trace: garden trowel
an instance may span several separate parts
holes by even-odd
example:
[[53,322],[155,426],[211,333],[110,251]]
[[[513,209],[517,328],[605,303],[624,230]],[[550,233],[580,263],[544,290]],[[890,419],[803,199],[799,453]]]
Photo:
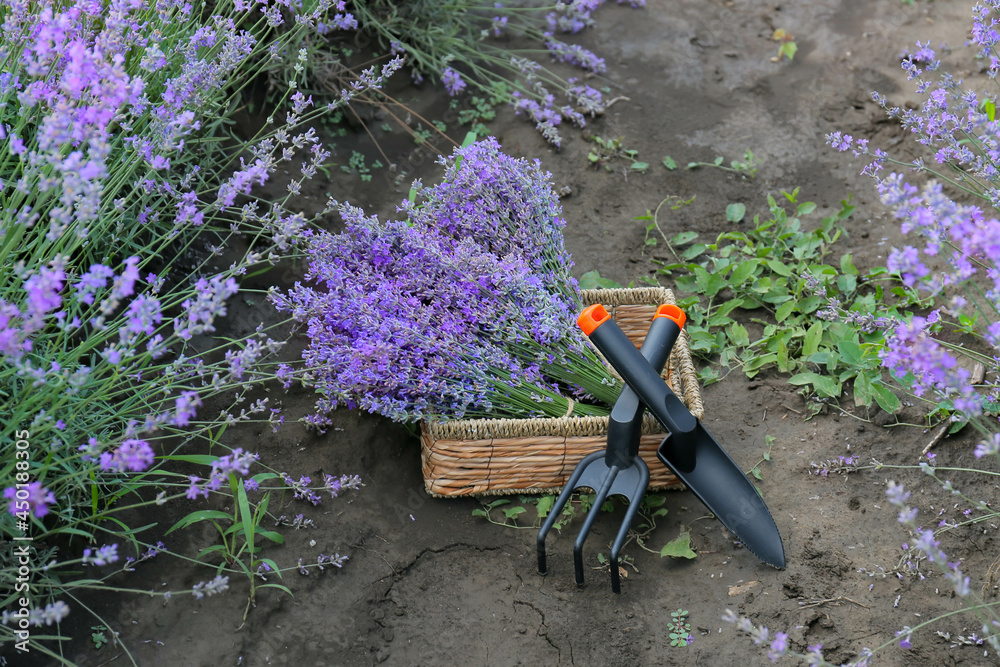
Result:
[[773,519],[757,490],[734,461],[672,391],[612,319],[603,306],[596,304],[585,309],[578,318],[578,324],[668,433],[658,448],[658,457],[752,553],[764,562],[778,568],[785,568],[785,555],[780,535]]

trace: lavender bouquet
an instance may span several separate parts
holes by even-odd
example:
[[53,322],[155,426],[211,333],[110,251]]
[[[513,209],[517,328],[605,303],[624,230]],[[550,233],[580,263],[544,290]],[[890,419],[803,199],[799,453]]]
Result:
[[517,418],[607,414],[621,388],[576,327],[575,318],[582,304],[562,235],[561,207],[539,163],[506,156],[492,137],[468,146],[441,160],[447,169],[440,184],[427,187],[415,184],[416,195],[396,209],[407,217],[401,221],[381,221],[348,204],[338,204],[347,228],[341,233],[313,232],[306,241],[311,262],[305,278],[313,285],[298,283],[286,293],[271,292],[272,303],[306,325],[310,344],[304,352],[304,380],[320,394],[311,422],[321,428],[329,423],[325,414],[338,406],[357,407],[400,421],[489,417]]

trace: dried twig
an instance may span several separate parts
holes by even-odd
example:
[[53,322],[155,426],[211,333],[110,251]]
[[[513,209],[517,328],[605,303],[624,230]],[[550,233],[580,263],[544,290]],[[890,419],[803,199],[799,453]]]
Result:
[[927,445],[922,449],[921,456],[925,455],[946,436],[948,430],[952,423],[947,422],[938,430]]
[[845,596],[841,596],[834,598],[830,598],[805,602],[800,602],[799,605],[803,608],[816,607],[826,603],[837,604],[844,601],[849,602],[864,608],[871,608],[867,605],[863,604]]

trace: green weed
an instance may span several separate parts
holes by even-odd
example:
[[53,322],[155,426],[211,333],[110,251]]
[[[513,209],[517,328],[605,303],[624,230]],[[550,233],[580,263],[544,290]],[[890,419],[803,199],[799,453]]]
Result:
[[588,159],[592,165],[603,167],[606,171],[610,172],[616,170],[612,163],[616,161],[624,161],[630,163],[626,170],[644,173],[649,167],[649,163],[638,161],[638,150],[624,148],[623,137],[607,139],[594,135],[589,138],[595,144],[588,154]]
[[[718,235],[714,243],[702,243],[693,230],[666,237],[658,217],[665,207],[675,211],[692,202],[673,196],[665,198],[655,211],[635,218],[646,224],[646,248],[666,247],[668,258],[654,260],[659,266],[658,275],[672,278],[678,290],[691,295],[678,302],[688,315],[687,329],[692,352],[728,371],[739,367],[750,379],[770,367],[790,376],[789,383],[801,387],[807,396],[836,401],[847,383],[853,383],[855,405],[870,406],[874,402],[890,413],[900,408],[899,400],[883,379],[879,354],[883,338],[881,327],[903,309],[927,305],[884,268],[861,274],[847,253],[831,264],[833,247],[844,231],[841,223],[850,217],[854,208],[849,199],[842,201],[839,211],[808,228],[801,221],[817,209],[813,202],[798,203],[798,190],[783,194],[790,211],[769,195],[769,217],[754,216],[752,229],[728,231]],[[706,385],[721,379],[718,371],[710,365],[699,373],[700,378]],[[744,219],[745,206],[727,207],[727,218],[733,222]],[[816,411],[822,408],[822,400],[812,403]]]
[[[717,156],[713,162],[689,162],[685,168],[689,170],[703,167],[716,168],[733,173],[739,174],[744,177],[754,178],[758,171],[759,163],[752,152],[748,149],[745,153],[742,160],[732,160],[728,166],[724,164],[725,160],[723,156]],[[667,165],[667,160],[673,161],[668,157],[663,160],[668,169],[674,168]]]

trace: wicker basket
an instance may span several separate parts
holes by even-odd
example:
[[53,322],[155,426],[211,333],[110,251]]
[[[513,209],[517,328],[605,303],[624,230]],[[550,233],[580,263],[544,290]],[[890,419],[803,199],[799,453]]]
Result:
[[[608,417],[565,417],[528,419],[482,419],[424,422],[421,427],[422,468],[427,493],[436,497],[517,493],[555,493],[560,491],[576,466],[586,455],[606,447]],[[584,304],[601,303],[608,308],[616,322],[636,345],[640,346],[658,305],[675,303],[673,292],[666,288],[583,290]],[[685,330],[675,344],[663,375],[673,390],[696,417],[702,418],[704,410]],[[639,454],[650,468],[650,489],[682,488],[681,484],[657,458],[656,450],[665,433],[648,411],[644,416]]]

